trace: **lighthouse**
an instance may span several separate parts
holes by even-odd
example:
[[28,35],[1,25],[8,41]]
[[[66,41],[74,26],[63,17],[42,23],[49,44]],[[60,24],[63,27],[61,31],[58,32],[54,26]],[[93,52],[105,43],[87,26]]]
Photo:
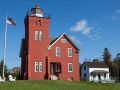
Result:
[[[21,63],[24,65],[21,65],[23,69],[22,70],[22,78],[30,80],[40,79],[44,79],[46,77],[47,79],[46,72],[47,72],[46,69],[47,69],[46,62],[46,58],[48,55],[48,51],[47,49],[49,45],[49,36],[50,38],[49,34],[50,18],[49,16],[51,15],[44,16],[43,13],[43,9],[38,6],[38,4],[36,4],[36,6],[30,10],[30,12],[26,15],[24,20],[25,30],[24,48],[24,52],[25,52],[22,57],[24,57],[21,59],[23,59]],[[44,69],[43,67],[44,65]]]

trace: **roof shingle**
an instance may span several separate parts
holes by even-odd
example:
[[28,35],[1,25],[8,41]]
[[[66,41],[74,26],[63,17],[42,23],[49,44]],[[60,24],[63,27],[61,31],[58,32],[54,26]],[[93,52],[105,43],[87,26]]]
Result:
[[85,62],[86,65],[90,68],[108,68],[110,67],[103,62]]

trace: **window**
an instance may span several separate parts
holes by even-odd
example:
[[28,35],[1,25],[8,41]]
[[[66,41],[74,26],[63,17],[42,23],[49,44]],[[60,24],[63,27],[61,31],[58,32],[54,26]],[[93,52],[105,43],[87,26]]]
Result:
[[58,63],[56,63],[56,72],[60,72],[60,64]]
[[84,78],[86,78],[86,73],[84,73]]
[[68,48],[68,57],[72,57],[72,48]]
[[65,43],[66,43],[66,39],[62,39],[62,42]]
[[39,72],[42,72],[43,66],[42,67],[42,62],[39,62]]
[[43,40],[43,32],[41,30],[39,33],[39,40]]
[[84,65],[84,70],[86,70],[86,65]]
[[38,62],[35,62],[35,72],[38,72]]
[[68,72],[73,72],[73,64],[72,63],[68,63]]
[[35,40],[38,40],[38,31],[35,31]]
[[56,56],[60,56],[60,47],[56,47]]

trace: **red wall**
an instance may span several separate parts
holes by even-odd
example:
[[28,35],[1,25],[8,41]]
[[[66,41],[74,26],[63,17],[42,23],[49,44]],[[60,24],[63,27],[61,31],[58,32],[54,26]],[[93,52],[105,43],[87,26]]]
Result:
[[[26,24],[29,24],[26,26],[28,33],[28,57],[29,55],[28,62],[28,79],[44,79],[46,76],[46,56],[48,56],[48,52],[47,48],[49,44],[49,27],[50,19],[48,18],[39,17],[35,17],[29,16],[27,19]],[[43,72],[35,72],[35,62],[43,62]],[[43,39],[42,41],[38,40],[35,40],[35,32],[36,30],[41,31],[39,30],[43,31]]]
[[[61,40],[63,38],[67,38],[64,36],[54,44],[51,48],[53,50],[49,51],[48,52],[49,40],[49,29],[50,19],[48,18],[38,17],[28,16],[25,22],[26,33],[25,38],[25,51],[27,52],[25,57],[26,63],[27,64],[23,64],[25,68],[24,71],[25,69],[24,75],[24,79],[33,80],[38,80],[45,79],[47,78],[47,74],[50,75],[50,63],[54,63],[54,67],[55,69],[55,64],[56,62],[60,62],[61,66],[61,72],[59,73],[54,72],[58,75],[61,80],[68,80],[69,77],[73,77],[75,81],[79,81],[79,53],[76,52],[76,48],[67,40],[67,42],[66,43],[62,43]],[[35,40],[35,31],[37,30],[42,30],[43,32],[43,39],[42,41],[38,40]],[[35,62],[42,62],[43,64],[43,72],[35,72]],[[60,57],[56,57],[56,47],[60,47],[61,49],[61,55]],[[68,63],[73,63],[73,72],[68,72]],[[68,57],[68,48],[72,48],[72,57]],[[46,63],[47,58],[48,56],[48,60]]]
[[[59,73],[59,78],[63,80],[68,80],[69,77],[73,77],[75,81],[79,81],[80,80],[79,75],[79,53],[76,53],[76,50],[74,46],[67,40],[67,42],[66,43],[62,43],[61,40],[62,39],[67,37],[64,36],[56,42],[51,48],[53,50],[49,51],[50,61],[51,63],[54,62],[52,63],[56,62],[60,62],[61,64],[61,73]],[[60,47],[61,49],[61,56],[60,57],[56,56],[56,47]],[[73,72],[68,72],[68,63],[73,63]],[[72,57],[68,57],[68,48],[72,48]]]

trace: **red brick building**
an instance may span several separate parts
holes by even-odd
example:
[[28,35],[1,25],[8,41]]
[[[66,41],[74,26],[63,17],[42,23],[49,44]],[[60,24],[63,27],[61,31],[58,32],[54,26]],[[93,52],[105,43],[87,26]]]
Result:
[[69,37],[64,33],[59,36],[56,38],[51,38],[49,35],[50,29],[49,31],[50,21],[50,15],[46,15],[46,17],[43,13],[43,9],[36,5],[36,7],[31,9],[31,14],[29,11],[27,14],[24,20],[25,28],[25,37],[26,38],[22,39],[20,51],[21,63],[21,67],[20,78],[26,80],[35,80],[52,79],[56,79],[67,80],[72,79],[76,81],[78,81],[80,80],[79,69],[79,52],[80,50]]

